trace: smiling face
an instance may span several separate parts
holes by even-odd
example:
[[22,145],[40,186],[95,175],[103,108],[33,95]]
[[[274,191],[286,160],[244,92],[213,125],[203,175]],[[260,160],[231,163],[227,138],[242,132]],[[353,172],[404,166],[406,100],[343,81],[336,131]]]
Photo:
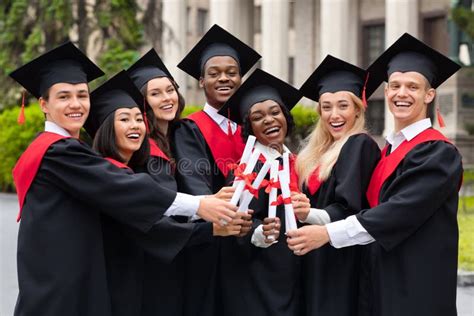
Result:
[[220,109],[223,105],[230,97],[241,85],[241,76],[239,70],[239,66],[236,60],[229,56],[214,56],[205,63],[203,76],[199,81],[200,87],[204,89],[207,101],[207,103],[217,109]]
[[389,76],[388,84],[385,89],[385,94],[389,108],[394,118],[396,132],[418,121],[427,117],[427,105],[432,102],[435,96],[435,90],[429,87],[428,82],[424,76],[416,72],[394,72]]
[[286,118],[279,104],[271,99],[254,104],[249,111],[249,118],[252,131],[254,135],[261,144],[267,146],[277,149],[280,151],[284,142],[288,128]]
[[86,120],[90,109],[90,100],[88,87],[86,83],[75,84],[63,83],[58,83],[51,86],[49,90],[49,97],[47,99],[39,98],[41,110],[46,114],[46,120],[53,122],[68,132],[73,137],[78,138],[80,131]]
[[169,78],[165,77],[161,77],[159,78],[155,78],[149,81],[147,85],[147,101],[152,109],[156,119],[159,126],[163,125],[167,130],[168,122],[172,121],[176,116],[178,108],[178,93],[175,87],[172,83]]
[[334,93],[326,92],[320,96],[319,103],[321,114],[321,123],[324,127],[332,136],[334,140],[338,140],[344,136],[354,126],[356,118],[360,111],[356,106],[349,92],[345,91],[339,91]]
[[115,141],[120,155],[127,164],[134,152],[140,149],[144,139],[146,131],[146,129],[142,114],[138,107],[132,108],[121,108],[116,110],[114,114],[114,121]]

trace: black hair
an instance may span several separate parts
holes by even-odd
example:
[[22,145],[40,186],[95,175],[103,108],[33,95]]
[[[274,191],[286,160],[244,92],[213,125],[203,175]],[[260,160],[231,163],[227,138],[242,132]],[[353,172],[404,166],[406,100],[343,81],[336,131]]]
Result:
[[[111,158],[120,162],[125,163],[125,160],[120,156],[118,147],[116,142],[115,135],[114,120],[115,122],[115,111],[107,116],[97,131],[93,143],[93,149],[97,151],[102,157]],[[134,152],[128,164],[130,168],[134,169],[145,164],[149,156],[150,151],[148,137],[146,133],[142,144],[138,150]]]
[[[242,131],[241,135],[244,143],[246,143],[247,140],[249,135],[254,135],[254,133],[251,126],[250,113],[251,107],[248,111],[243,118]],[[286,137],[292,134],[295,127],[295,125],[293,117],[287,107],[279,104],[280,107],[285,117],[287,124],[287,134],[284,136]]]

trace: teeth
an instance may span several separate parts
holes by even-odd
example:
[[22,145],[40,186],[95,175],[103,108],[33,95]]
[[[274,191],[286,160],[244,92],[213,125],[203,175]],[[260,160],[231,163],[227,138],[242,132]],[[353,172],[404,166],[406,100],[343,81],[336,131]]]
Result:
[[137,133],[133,133],[126,136],[129,138],[131,138],[136,139],[140,137],[141,136]]
[[399,101],[394,103],[396,104],[394,105],[399,106],[408,106],[412,105],[408,102],[403,102]]
[[67,114],[67,116],[73,118],[77,118],[82,117],[82,114],[80,113],[70,113],[72,114]]
[[274,132],[278,132],[280,129],[277,127],[272,127],[274,128],[267,129],[265,132],[265,134],[269,134]]
[[340,127],[344,125],[346,123],[344,122],[340,122],[336,123],[334,122],[329,124],[333,127]]
[[165,110],[171,109],[173,106],[172,104],[168,105],[165,105],[161,107],[160,108],[160,109]]
[[216,89],[219,91],[228,91],[232,88],[228,87],[220,87]]

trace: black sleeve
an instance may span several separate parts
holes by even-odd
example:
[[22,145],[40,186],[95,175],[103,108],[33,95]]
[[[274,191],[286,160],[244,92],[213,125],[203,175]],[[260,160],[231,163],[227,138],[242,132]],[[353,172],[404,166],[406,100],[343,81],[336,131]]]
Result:
[[147,232],[162,216],[176,198],[176,192],[169,190],[158,185],[146,174],[131,174],[124,169],[120,169],[96,154],[86,145],[75,139],[66,139],[55,143],[49,149],[43,159],[41,169],[47,179],[60,190],[64,191],[71,195],[76,197],[90,207],[91,210],[103,212],[120,222],[131,226],[141,231]]
[[173,151],[177,163],[176,176],[179,191],[195,195],[206,195],[213,194],[212,189],[212,176],[213,168],[209,154],[209,150],[207,144],[198,127],[194,122],[188,120],[184,120],[179,124],[177,124],[174,130],[173,141]]
[[[371,209],[364,210],[357,215],[358,220],[371,236],[388,251],[403,241],[420,228],[447,201],[448,197],[457,194],[462,176],[462,158],[454,146],[442,141],[435,141],[420,144],[408,153],[397,169],[397,175],[387,186],[383,188],[382,203]],[[456,212],[457,205],[452,206]],[[457,199],[453,202],[457,203]]]
[[332,222],[343,219],[350,215],[356,214],[365,207],[367,207],[366,196],[366,191],[370,181],[372,173],[380,158],[380,149],[374,140],[366,134],[357,134],[349,138],[342,148],[338,159],[335,166],[335,171],[336,183],[334,195],[334,202],[324,208],[328,213]]

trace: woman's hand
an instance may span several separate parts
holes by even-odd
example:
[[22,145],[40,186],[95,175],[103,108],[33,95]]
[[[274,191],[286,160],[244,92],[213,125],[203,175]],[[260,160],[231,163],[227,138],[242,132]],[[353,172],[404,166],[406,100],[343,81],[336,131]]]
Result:
[[237,216],[240,216],[243,221],[242,224],[240,232],[237,236],[239,237],[243,237],[247,235],[250,231],[252,228],[252,215],[254,211],[253,210],[249,210],[246,212],[237,212]]
[[287,232],[287,239],[288,247],[293,251],[295,255],[303,255],[307,253],[312,250],[317,249],[329,242],[329,237],[326,226],[312,225],[307,225],[298,229]]
[[295,214],[299,220],[303,222],[307,219],[310,209],[310,201],[304,193],[300,193],[292,192],[291,197],[291,199],[293,207]]
[[265,236],[265,243],[269,243],[270,244],[274,242],[278,239],[280,233],[280,229],[281,225],[279,217],[269,218],[268,217],[264,219],[262,227],[263,231],[263,235]]
[[212,196],[201,198],[197,214],[198,216],[207,221],[215,224],[219,226],[223,227],[229,224],[236,215],[237,207],[230,203],[216,198]]

